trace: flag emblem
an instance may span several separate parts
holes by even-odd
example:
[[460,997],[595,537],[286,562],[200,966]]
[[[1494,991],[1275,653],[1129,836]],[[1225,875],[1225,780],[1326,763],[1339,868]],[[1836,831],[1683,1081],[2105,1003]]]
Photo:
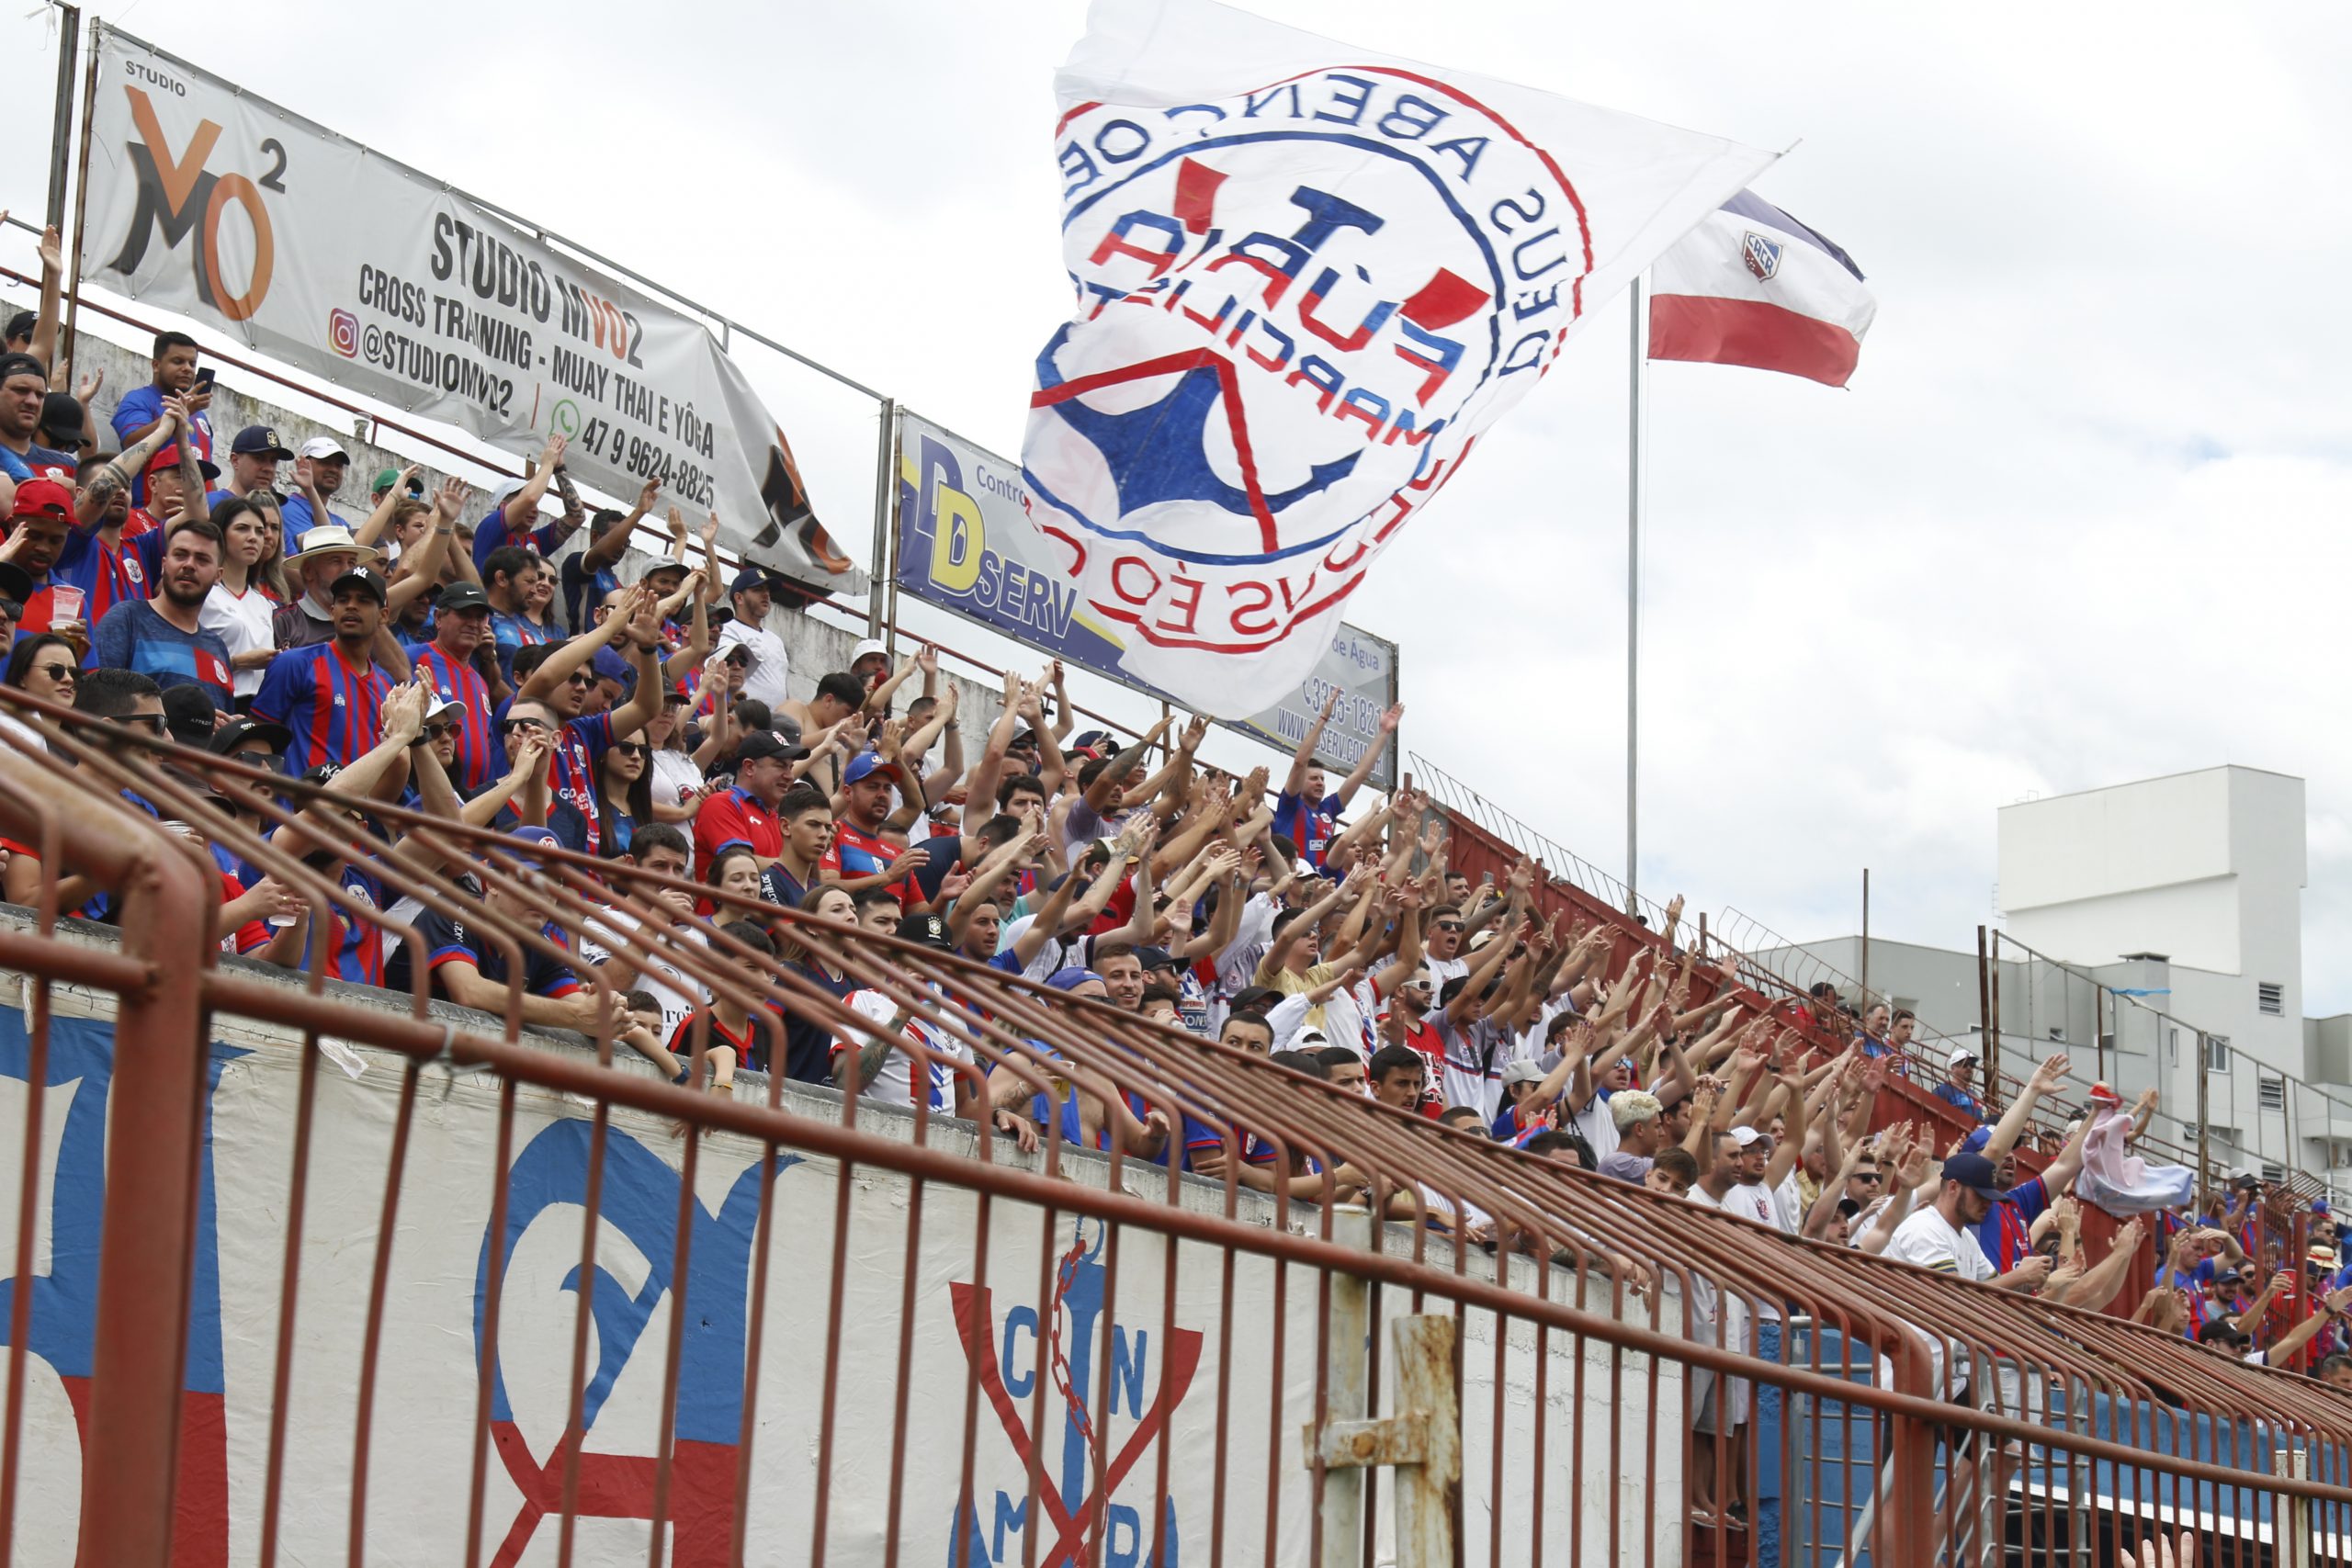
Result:
[[1781,254],[1781,247],[1780,243],[1752,231],[1744,232],[1742,246],[1746,265],[1759,281],[1770,281],[1778,271]]

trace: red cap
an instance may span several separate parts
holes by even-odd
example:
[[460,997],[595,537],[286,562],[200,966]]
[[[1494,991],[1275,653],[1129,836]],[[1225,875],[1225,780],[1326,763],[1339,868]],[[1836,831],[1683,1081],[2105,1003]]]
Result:
[[2117,1091],[2102,1080],[2094,1083],[2088,1092],[2087,1098],[2093,1101],[2117,1104],[2120,1104],[2120,1096]]
[[65,486],[54,480],[36,478],[25,480],[17,485],[10,515],[12,519],[53,518],[70,521],[74,517],[74,495]]
[[[180,447],[175,442],[161,449],[150,461],[145,470],[148,475],[176,469],[180,463]],[[199,451],[198,467],[201,475],[208,480],[219,477],[219,468],[201,456]]]

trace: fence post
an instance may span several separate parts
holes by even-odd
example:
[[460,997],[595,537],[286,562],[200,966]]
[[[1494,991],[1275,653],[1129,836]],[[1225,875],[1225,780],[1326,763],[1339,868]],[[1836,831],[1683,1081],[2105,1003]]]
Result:
[[[1304,1427],[1305,1464],[1323,1471],[1320,1568],[1357,1568],[1363,1549],[1363,1470],[1384,1465],[1396,1469],[1396,1568],[1457,1568],[1462,1506],[1461,1425],[1454,1318],[1446,1314],[1403,1316],[1393,1325],[1396,1371],[1396,1415],[1378,1419],[1368,1418],[1369,1283],[1359,1276],[1333,1271],[1327,1324],[1324,1419]],[[1374,1221],[1365,1210],[1340,1210],[1333,1218],[1332,1241],[1353,1249],[1370,1249]]]
[[875,496],[873,509],[870,590],[867,615],[867,637],[883,637],[885,598],[895,574],[892,561],[894,543],[892,523],[897,479],[895,460],[898,405],[893,399],[883,398],[879,405]]
[[[1367,1376],[1370,1284],[1360,1275],[1336,1270],[1329,1277],[1329,1304],[1325,1340],[1325,1417],[1322,1432],[1310,1423],[1306,1430],[1306,1463],[1311,1471],[1318,1461],[1318,1450],[1326,1450],[1325,1435],[1341,1427],[1363,1427],[1369,1406]],[[1326,1465],[1321,1504],[1322,1568],[1357,1568],[1363,1542],[1363,1474],[1354,1463],[1331,1461],[1327,1452],[1319,1461]],[[1351,1250],[1370,1250],[1374,1223],[1369,1210],[1342,1208],[1332,1215],[1332,1242]]]
[[141,831],[121,875],[123,951],[153,964],[154,977],[145,988],[122,995],[116,1023],[118,1069],[110,1078],[104,1200],[89,1418],[84,1450],[81,1561],[131,1568],[165,1568],[171,1550],[197,1204],[169,1197],[195,1191],[208,1047],[201,987],[207,964],[186,951],[192,936],[209,932],[212,914],[193,864],[153,832]]
[[[2300,1565],[2312,1562],[2312,1501],[2307,1496],[2278,1494],[2274,1502],[2277,1549],[2274,1560],[2282,1564]],[[2300,1480],[2309,1478],[2309,1451],[2301,1441],[2291,1441],[2274,1448],[2272,1455],[2272,1474]]]

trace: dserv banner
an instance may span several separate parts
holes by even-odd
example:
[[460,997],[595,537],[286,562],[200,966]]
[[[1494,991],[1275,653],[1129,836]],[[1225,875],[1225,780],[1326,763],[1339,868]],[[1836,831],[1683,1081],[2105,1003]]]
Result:
[[517,456],[560,432],[571,442],[566,464],[587,484],[631,499],[649,478],[689,513],[717,512],[725,546],[817,587],[855,592],[865,581],[814,518],[785,434],[706,326],[568,255],[437,182],[116,29],[101,26],[90,152],[85,272],[94,282],[194,319],[347,390],[456,426]]
[[[1032,498],[1020,467],[915,415],[902,414],[899,444],[896,576],[900,591],[972,619],[1027,645],[1157,698],[1170,695],[1137,679],[1121,660],[1134,632],[1096,612],[1070,583],[1074,551],[1066,538],[1042,530],[1033,519]],[[1227,727],[1285,750],[1295,749],[1335,687],[1341,694],[1324,730],[1317,754],[1345,772],[1371,748],[1383,748],[1370,778],[1376,788],[1392,789],[1398,780],[1395,738],[1383,736],[1377,720],[1396,699],[1398,647],[1341,621],[1324,634],[1324,647],[1308,673],[1261,709],[1220,719]]]
[[[1374,561],[1554,362],[1572,328],[1771,160],[1770,154],[1506,83],[1337,43],[1208,0],[1092,0],[1086,32],[1056,78],[1063,266],[1074,285],[1071,313],[1038,352],[1023,458],[1040,527],[1066,543],[1065,577],[1097,617],[1124,627],[1127,672],[1220,716],[1256,711],[1304,679]],[[1477,553],[1476,519],[1455,518],[1451,548]]]
[[[648,1561],[672,1336],[679,1335],[664,1559],[683,1568],[807,1562],[820,1486],[830,1510],[826,1562],[1172,1568],[1207,1562],[1220,1506],[1227,1562],[1306,1561],[1312,1504],[1298,1435],[1315,1411],[1317,1291],[1295,1264],[1283,1293],[1271,1258],[1238,1254],[1227,1314],[1221,1249],[1182,1242],[1172,1297],[1159,1240],[997,1196],[984,1223],[973,1190],[860,1166],[836,1234],[841,1168],[786,1148],[775,1157],[765,1274],[760,1274],[761,1147],[734,1134],[706,1134],[685,1192],[683,1144],[663,1120],[616,1107],[605,1136],[594,1270],[582,1265],[596,1136],[584,1101],[525,1086],[516,1090],[503,1225],[492,1228],[501,1097],[495,1079],[462,1074],[445,1092],[433,1073],[413,1100],[381,1323],[363,1520],[371,1563],[553,1564],[571,1455],[579,1456],[574,1565],[617,1568]],[[213,1049],[200,1164],[174,1564],[210,1568],[257,1561],[269,1451],[291,1145],[301,1086],[300,1042],[248,1029]],[[1506,1460],[1498,1503],[1527,1519],[1538,1483],[1556,1529],[1586,1529],[1586,1560],[1601,1562],[1613,1511],[1643,1540],[1679,1527],[1682,1390],[1679,1363],[1660,1362],[1653,1409],[1647,1359],[1519,1321],[1498,1348],[1495,1318],[1474,1309],[1463,1321],[1464,1488],[1483,1518],[1498,1436]],[[44,1111],[15,1560],[41,1568],[74,1562],[115,1035],[104,1019],[57,1018],[38,1084],[14,999],[0,1014],[0,1106],[20,1130],[29,1095]],[[356,1078],[319,1065],[299,1269],[277,1561],[345,1562],[353,1529],[353,1451],[363,1344],[405,1059],[357,1047]],[[481,1361],[491,1379],[479,1556],[467,1549]],[[581,1422],[569,1422],[575,1322],[590,1314]],[[1611,1473],[1617,1452],[1656,1456],[1655,1488]],[[839,1104],[787,1092],[786,1111],[832,1122]],[[729,1559],[741,1475],[749,1471],[745,1551]],[[17,1203],[0,1204],[0,1256],[15,1257]],[[1073,1181],[1104,1179],[1094,1156],[1066,1154]],[[841,1360],[824,1454],[829,1337]],[[1467,1562],[1486,1564],[1488,1531],[1466,1531]],[[955,1148],[960,1128],[933,1121],[929,1143]],[[1507,1259],[1517,1288],[1534,1292],[1531,1262]],[[1580,1299],[1577,1280],[1554,1279],[1553,1299]],[[890,1483],[898,1454],[906,1461],[894,1518]],[[968,1430],[974,1484],[958,1495]],[[828,1337],[836,1265],[842,1318]],[[1131,1164],[1123,1179],[1139,1192],[1154,1179]],[[759,1360],[748,1360],[761,1291]],[[0,1152],[21,1168],[21,1133]]]

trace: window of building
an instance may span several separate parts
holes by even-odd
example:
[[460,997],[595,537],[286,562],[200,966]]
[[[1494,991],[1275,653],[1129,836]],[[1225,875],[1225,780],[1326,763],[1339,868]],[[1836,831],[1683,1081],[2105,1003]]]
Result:
[[2231,1066],[2229,1037],[2209,1034],[2202,1036],[2206,1071],[2211,1072],[2229,1072]]
[[2257,1009],[2262,1014],[2271,1016],[2284,1016],[2283,985],[2276,982],[2257,982]]
[[2261,1167],[2263,1179],[2266,1182],[2276,1183],[2283,1181],[2285,1174],[2281,1167],[2273,1163],[2266,1162]]
[[2168,1060],[2171,1065],[2177,1066],[2179,1060],[2180,1030],[2176,1025],[2166,1029],[2168,1054]]
[[2263,1074],[2258,1076],[2258,1096],[2260,1105],[2266,1109],[2283,1109],[2285,1105],[2285,1080],[2281,1077]]

